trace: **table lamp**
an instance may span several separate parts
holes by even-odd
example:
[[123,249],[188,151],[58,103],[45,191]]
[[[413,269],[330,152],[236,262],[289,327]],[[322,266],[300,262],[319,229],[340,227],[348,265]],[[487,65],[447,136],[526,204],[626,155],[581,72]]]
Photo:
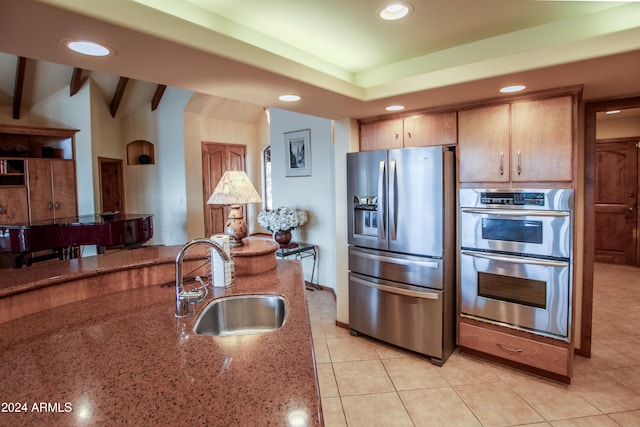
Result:
[[229,205],[231,207],[225,227],[225,233],[230,236],[230,247],[237,247],[243,245],[242,239],[247,236],[247,227],[240,204],[261,203],[261,198],[251,183],[248,177],[244,171],[226,171],[216,186],[213,192],[207,202],[207,204]]

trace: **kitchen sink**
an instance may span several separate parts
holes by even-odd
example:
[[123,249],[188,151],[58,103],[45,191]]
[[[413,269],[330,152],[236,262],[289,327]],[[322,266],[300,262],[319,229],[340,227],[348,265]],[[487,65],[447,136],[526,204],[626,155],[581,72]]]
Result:
[[281,295],[261,294],[259,295],[242,295],[223,297],[211,301],[201,312],[196,319],[193,329],[195,333],[203,335],[223,336],[262,333],[279,329],[285,322],[287,311],[287,305],[285,299]]

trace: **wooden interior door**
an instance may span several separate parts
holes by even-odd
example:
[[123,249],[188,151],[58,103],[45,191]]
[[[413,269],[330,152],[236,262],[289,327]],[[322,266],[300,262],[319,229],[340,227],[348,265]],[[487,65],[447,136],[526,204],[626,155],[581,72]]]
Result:
[[102,212],[118,211],[125,212],[124,197],[123,166],[123,161],[119,159],[101,158],[99,158],[100,182],[101,204]]
[[[223,174],[228,170],[239,170],[246,171],[246,165],[245,161],[246,153],[246,146],[242,145],[214,143],[210,142],[202,142],[203,180],[203,201],[205,213],[205,236],[222,233],[224,232],[225,225],[228,214],[229,208],[223,205],[208,205],[207,201],[212,193]],[[244,215],[246,215],[246,208],[243,206]]]
[[637,139],[619,138],[615,139],[596,141],[595,202],[595,261],[616,264],[637,265],[637,245],[638,241],[637,230],[638,154]]

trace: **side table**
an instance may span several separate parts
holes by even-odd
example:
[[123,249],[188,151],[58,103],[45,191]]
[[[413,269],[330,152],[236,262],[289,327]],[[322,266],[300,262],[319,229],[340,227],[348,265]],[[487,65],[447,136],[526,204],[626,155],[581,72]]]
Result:
[[314,244],[298,242],[283,246],[276,250],[276,256],[281,259],[293,256],[297,259],[302,259],[312,257],[313,259],[313,264],[311,276],[311,279],[307,287],[308,290],[322,289],[322,287],[313,283],[316,268],[317,252]]

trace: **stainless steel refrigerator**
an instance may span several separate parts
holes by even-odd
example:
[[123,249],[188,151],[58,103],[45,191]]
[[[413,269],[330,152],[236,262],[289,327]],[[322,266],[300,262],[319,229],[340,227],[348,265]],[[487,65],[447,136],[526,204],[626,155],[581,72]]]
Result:
[[450,147],[435,146],[352,153],[347,154],[347,171],[349,266],[349,327],[353,335],[362,334],[429,356],[434,364],[442,365],[455,348],[455,150]]

